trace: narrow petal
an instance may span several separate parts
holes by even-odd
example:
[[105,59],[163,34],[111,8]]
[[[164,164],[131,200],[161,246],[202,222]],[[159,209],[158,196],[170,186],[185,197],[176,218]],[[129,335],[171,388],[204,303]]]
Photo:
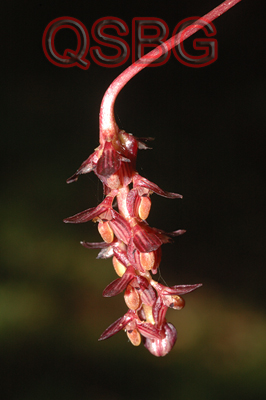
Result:
[[161,240],[163,244],[164,243],[169,243],[173,242],[173,240],[172,238],[179,236],[187,232],[186,231],[186,230],[181,229],[171,232],[166,232],[160,229],[154,228],[153,229],[153,230]]
[[156,301],[156,302],[153,307],[153,315],[155,323],[158,327],[161,327],[163,324],[165,320],[165,316],[167,311],[167,305],[166,307],[163,303],[163,301],[160,296],[159,296]]
[[78,180],[79,175],[88,173],[92,171],[95,167],[98,160],[97,152],[94,152],[89,158],[84,161],[74,175],[67,179],[66,183],[71,183]]
[[122,185],[125,186],[129,185],[132,181],[132,178],[134,166],[132,162],[128,162],[130,161],[129,159],[127,162],[123,162],[121,163],[121,167],[117,173],[119,174],[119,178]]
[[169,295],[183,295],[191,292],[202,286],[201,282],[200,284],[186,285],[177,285],[167,288],[169,287],[165,287],[162,292],[162,294]]
[[174,237],[179,236],[187,232],[185,231],[187,230],[181,229],[171,232],[168,233],[168,232],[165,234],[171,237]]
[[141,138],[135,137],[135,138],[138,142],[138,148],[141,149],[152,149],[152,148],[147,146],[146,143],[150,141],[152,141],[155,139],[151,137],[143,138],[142,136]]
[[111,244],[104,242],[94,242],[96,243],[82,242],[81,240],[80,244],[86,248],[91,249],[101,249],[101,250],[98,254],[97,259],[106,259],[111,257],[114,255],[113,252],[113,246],[112,242]]
[[135,217],[135,205],[136,199],[138,195],[138,193],[137,188],[132,188],[127,195],[126,201],[126,205],[127,209],[128,212],[131,217]]
[[126,271],[122,277],[117,279],[112,282],[104,289],[103,293],[103,297],[112,297],[120,293],[126,288],[129,283],[135,276],[135,272],[134,268],[132,266],[128,267]]
[[165,191],[160,188],[155,184],[151,182],[145,178],[140,176],[139,174],[135,174],[135,175],[133,178],[133,186],[136,187],[144,187],[157,194],[163,197],[170,198],[170,199],[179,198],[183,198],[183,196],[179,194],[174,193]]
[[110,209],[111,206],[113,201],[113,196],[108,196],[96,207],[90,208],[63,220],[66,223],[83,223],[87,222],[92,219],[97,217]]
[[[65,223],[83,223],[87,222],[92,219],[98,216],[99,216],[99,214],[98,207],[95,207],[91,208],[67,218],[62,221]],[[103,208],[99,211],[101,212],[106,211],[106,208]]]
[[111,245],[111,244],[104,242],[87,242],[81,241],[80,244],[86,248],[91,249],[105,249]]
[[126,313],[123,317],[121,317],[108,327],[102,334],[98,340],[100,341],[103,340],[107,339],[117,333],[121,330],[124,329],[127,324],[131,321],[132,321],[134,317],[133,314]]
[[153,325],[149,323],[144,323],[140,322],[142,323],[137,324],[137,328],[141,335],[147,338],[154,339],[161,339],[161,335],[159,329],[157,328]]

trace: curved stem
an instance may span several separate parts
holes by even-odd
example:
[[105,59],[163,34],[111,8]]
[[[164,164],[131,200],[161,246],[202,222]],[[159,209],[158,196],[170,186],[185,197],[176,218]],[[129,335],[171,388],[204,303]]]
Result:
[[100,130],[100,143],[103,144],[105,140],[110,140],[117,135],[118,131],[114,115],[114,105],[117,96],[121,90],[130,80],[134,76],[148,65],[176,46],[199,30],[204,26],[211,22],[223,14],[242,0],[227,0],[185,29],[169,39],[138,60],[124,71],[114,80],[105,93],[101,104],[99,120]]

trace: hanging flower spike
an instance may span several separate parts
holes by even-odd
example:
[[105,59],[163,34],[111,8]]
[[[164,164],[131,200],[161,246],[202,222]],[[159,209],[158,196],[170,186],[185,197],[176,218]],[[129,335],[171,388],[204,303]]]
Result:
[[164,356],[170,352],[176,341],[177,335],[175,327],[166,320],[167,309],[181,310],[185,304],[182,296],[199,288],[202,284],[186,285],[178,285],[167,287],[153,279],[160,264],[162,244],[172,242],[173,238],[186,232],[181,229],[168,233],[160,229],[150,227],[146,220],[149,215],[151,204],[151,193],[170,199],[181,199],[182,195],[166,191],[147,179],[139,175],[136,169],[136,160],[138,149],[149,149],[147,142],[153,138],[138,138],[118,128],[114,115],[114,105],[117,95],[127,82],[146,66],[231,8],[242,0],[226,0],[212,11],[165,42],[137,61],[116,78],[106,91],[101,104],[100,113],[100,144],[93,153],[67,181],[69,183],[76,181],[80,175],[93,171],[103,183],[104,199],[98,206],[86,210],[64,220],[67,223],[83,223],[92,220],[98,223],[98,230],[104,242],[80,242],[84,247],[101,249],[97,258],[106,259],[112,257],[113,266],[118,277],[103,290],[103,297],[110,297],[124,293],[124,298],[128,311],[106,329],[100,337],[100,341],[107,339],[123,329],[133,345],[138,346],[142,341],[150,353],[158,357]]

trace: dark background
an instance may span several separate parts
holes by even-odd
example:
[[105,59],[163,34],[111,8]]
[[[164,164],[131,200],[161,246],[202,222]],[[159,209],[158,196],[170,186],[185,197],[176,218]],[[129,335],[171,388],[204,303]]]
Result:
[[[153,195],[149,224],[168,231],[185,227],[187,234],[164,246],[160,273],[168,285],[203,282],[202,288],[186,297],[187,307],[181,312],[168,311],[167,317],[178,329],[178,341],[173,351],[163,359],[154,358],[143,346],[134,349],[122,332],[106,342],[96,342],[103,330],[126,311],[122,296],[104,300],[100,293],[115,276],[110,260],[95,260],[97,252],[81,248],[79,240],[99,241],[96,224],[64,225],[62,219],[98,204],[102,197],[102,188],[93,175],[82,176],[77,183],[66,185],[65,181],[98,145],[98,116],[101,99],[110,82],[131,63],[118,68],[103,68],[92,62],[87,72],[76,67],[64,69],[51,64],[44,55],[41,44],[42,34],[50,21],[61,16],[69,16],[79,19],[89,31],[97,19],[106,16],[120,17],[129,25],[130,33],[127,39],[130,45],[132,17],[158,17],[167,22],[171,33],[179,21],[187,17],[203,15],[218,5],[219,1],[112,2],[78,1],[19,1],[2,3],[1,68],[2,115],[1,122],[1,158],[2,164],[0,306],[0,338],[1,398],[16,400],[154,399],[205,400],[221,399],[262,400],[266,397],[265,232],[265,127],[266,123],[265,102],[265,60],[264,19],[258,1],[243,1],[214,22],[217,31],[218,61],[204,68],[188,68],[172,57],[166,65],[155,68],[146,68],[123,89],[116,102],[116,117],[120,127],[140,137],[151,136],[156,139],[152,144],[153,150],[139,152],[138,172],[165,189],[183,194],[184,200],[169,200]],[[75,38],[63,30],[58,37],[58,52],[75,45]],[[193,40],[188,39],[186,48],[191,49]]]

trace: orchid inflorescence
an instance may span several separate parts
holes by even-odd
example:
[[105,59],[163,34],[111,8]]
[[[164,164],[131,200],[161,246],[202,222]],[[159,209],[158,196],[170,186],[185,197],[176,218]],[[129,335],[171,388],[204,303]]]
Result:
[[[124,299],[129,309],[127,313],[113,324],[101,335],[100,340],[106,339],[123,329],[127,332],[127,336],[134,345],[139,345],[141,341],[141,334],[145,339],[145,346],[155,355],[162,356],[169,352],[176,340],[176,332],[174,326],[166,322],[165,315],[168,307],[179,310],[184,307],[184,300],[179,296],[195,289],[201,285],[186,285],[167,287],[153,280],[151,274],[156,274],[161,260],[161,244],[171,242],[171,238],[183,234],[184,230],[179,230],[169,233],[150,227],[146,221],[151,207],[151,201],[150,196],[153,192],[161,196],[173,199],[182,197],[181,195],[164,191],[155,184],[140,176],[135,169],[137,152],[139,148],[147,149],[146,139],[139,139],[123,131],[119,131],[117,137],[102,143],[80,168],[67,182],[74,182],[79,175],[93,170],[103,183],[105,196],[104,200],[96,207],[89,209],[64,220],[69,223],[79,223],[91,220],[98,223],[98,230],[104,242],[98,243],[81,242],[84,247],[101,249],[98,258],[106,258],[113,257],[114,268],[119,277],[107,286],[103,292],[103,297],[110,297],[118,294],[125,290]],[[114,208],[115,198],[118,206],[118,212]],[[132,184],[132,189],[128,186]]]
[[86,210],[64,220],[67,223],[83,223],[91,220],[98,223],[98,230],[104,242],[96,243],[80,242],[85,247],[91,249],[101,249],[97,258],[105,259],[112,257],[113,264],[115,271],[119,277],[109,284],[103,291],[103,297],[112,297],[124,291],[124,297],[128,311],[104,331],[98,340],[104,340],[112,336],[121,330],[125,331],[132,344],[138,346],[143,336],[144,345],[154,356],[165,356],[175,344],[177,335],[175,327],[165,319],[168,307],[180,311],[186,304],[181,296],[199,288],[202,284],[165,286],[153,279],[153,275],[157,273],[161,259],[161,246],[165,243],[172,242],[172,238],[182,234],[186,231],[180,229],[170,233],[165,232],[159,229],[150,227],[147,221],[151,206],[151,194],[155,193],[160,196],[171,199],[183,198],[180,194],[164,191],[155,184],[138,174],[136,170],[136,160],[138,149],[148,149],[148,143],[152,138],[138,138],[118,128],[114,116],[114,103],[118,94],[128,81],[146,66],[167,51],[194,33],[207,23],[215,19],[241,0],[227,0],[203,17],[200,23],[195,22],[187,32],[185,36],[177,35],[161,45],[159,53],[157,48],[133,64],[115,79],[106,92],[103,98],[100,111],[100,144],[89,158],[85,160],[75,174],[66,181],[70,183],[76,181],[80,175],[93,171],[103,184],[104,200],[97,206]]

